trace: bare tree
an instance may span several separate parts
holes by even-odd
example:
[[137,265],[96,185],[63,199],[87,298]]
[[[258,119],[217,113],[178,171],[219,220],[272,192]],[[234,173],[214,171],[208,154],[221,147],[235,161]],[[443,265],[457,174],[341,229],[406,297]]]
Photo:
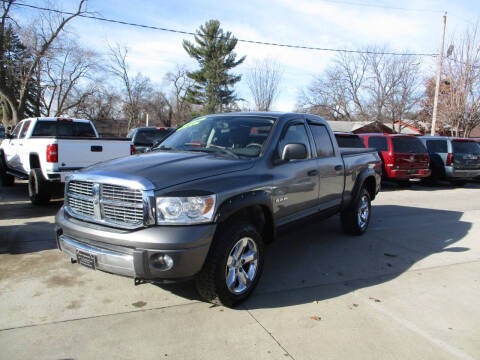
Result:
[[447,57],[444,67],[444,80],[445,88],[440,97],[439,117],[443,126],[449,128],[452,136],[469,136],[471,132],[475,127],[480,126],[480,37],[478,24],[466,30],[464,34],[453,42],[453,47],[450,56]]
[[299,98],[299,106],[305,111],[312,111],[331,120],[344,120],[348,121],[359,120],[374,120],[381,123],[388,121],[394,125],[396,120],[400,120],[419,104],[418,60],[413,57],[386,55],[377,53],[387,52],[382,48],[367,48],[364,54],[339,53],[333,64],[321,75],[316,78],[307,90],[302,92]]
[[109,71],[122,82],[124,90],[125,96],[123,108],[128,120],[128,128],[131,129],[131,128],[139,125],[142,113],[142,107],[148,94],[152,92],[152,86],[149,78],[146,77],[139,73],[134,77],[131,76],[127,59],[128,49],[118,44],[114,46],[110,46],[110,54],[111,64],[109,67]]
[[181,125],[191,118],[192,104],[187,101],[187,92],[192,89],[195,83],[192,79],[188,77],[188,70],[183,66],[177,66],[175,70],[166,74],[165,79],[168,85],[167,85],[170,90],[170,93],[167,100],[171,109],[172,118],[169,126],[175,125],[177,126]]
[[280,87],[279,87],[283,73],[283,70],[277,61],[270,59],[265,59],[261,61],[257,61],[253,67],[247,72],[246,78],[247,84],[255,103],[257,110],[262,111],[269,111],[280,91]]
[[[23,115],[25,109],[27,93],[30,83],[40,62],[45,56],[57,37],[71,20],[85,12],[86,0],[80,0],[77,9],[72,15],[65,17],[60,15],[48,17],[49,21],[42,26],[36,34],[37,36],[36,46],[31,49],[31,61],[19,65],[23,68],[18,72],[21,74],[18,98],[11,90],[7,88],[4,81],[0,81],[0,97],[9,107],[13,122],[17,123]],[[0,26],[0,70],[7,66],[4,40],[5,31],[8,23],[11,19],[10,14],[11,9],[16,0],[6,0],[2,2],[2,12]],[[0,80],[4,75],[0,72]]]
[[[81,47],[76,41],[66,39],[57,45],[54,51],[50,51],[41,63],[42,73],[44,80],[42,84],[43,94],[43,104],[44,114],[48,116],[59,116],[77,107],[96,91],[95,81],[92,77],[92,73],[99,70],[98,62],[98,58],[95,52]],[[85,86],[85,81],[91,82]]]

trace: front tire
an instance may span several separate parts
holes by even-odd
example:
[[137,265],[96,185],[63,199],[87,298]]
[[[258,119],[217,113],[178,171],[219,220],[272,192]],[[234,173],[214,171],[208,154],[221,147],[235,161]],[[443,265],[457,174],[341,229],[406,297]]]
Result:
[[262,237],[254,226],[245,222],[223,224],[213,242],[203,268],[195,280],[197,291],[208,302],[229,307],[234,307],[246,299],[252,292],[256,286],[263,270],[264,244]]
[[355,201],[349,209],[342,212],[340,216],[341,218],[341,224],[344,232],[350,235],[361,235],[365,233],[368,227],[371,215],[371,201],[369,193],[365,188],[362,188],[360,195]]
[[8,187],[13,185],[14,183],[15,178],[11,175],[6,173],[7,169],[3,158],[2,153],[0,153],[0,185],[4,187]]
[[29,197],[32,204],[37,205],[43,205],[47,204],[50,200],[51,196],[51,190],[49,182],[45,179],[40,168],[35,168],[30,170],[28,187],[29,193]]

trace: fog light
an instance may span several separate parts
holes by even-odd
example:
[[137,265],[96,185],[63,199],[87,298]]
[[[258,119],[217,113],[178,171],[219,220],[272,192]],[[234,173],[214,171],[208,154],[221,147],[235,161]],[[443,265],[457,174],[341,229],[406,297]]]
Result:
[[170,256],[166,254],[162,254],[158,253],[151,256],[151,262],[153,266],[161,270],[170,270],[173,266],[174,263],[173,260]]

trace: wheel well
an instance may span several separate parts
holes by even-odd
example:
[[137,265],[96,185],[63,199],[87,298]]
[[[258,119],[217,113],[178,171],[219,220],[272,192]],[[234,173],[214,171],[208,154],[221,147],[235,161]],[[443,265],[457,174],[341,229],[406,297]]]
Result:
[[260,233],[265,243],[269,243],[273,241],[275,237],[275,229],[272,215],[270,211],[267,206],[261,205],[251,205],[238,210],[229,216],[228,218],[221,222],[220,226],[229,226],[233,222],[246,221],[254,225]]
[[41,167],[39,158],[37,154],[30,154],[29,158],[30,168],[30,169],[39,168]]
[[376,193],[376,181],[374,177],[370,176],[365,180],[364,185],[367,190],[369,193],[371,199],[372,201],[375,197]]

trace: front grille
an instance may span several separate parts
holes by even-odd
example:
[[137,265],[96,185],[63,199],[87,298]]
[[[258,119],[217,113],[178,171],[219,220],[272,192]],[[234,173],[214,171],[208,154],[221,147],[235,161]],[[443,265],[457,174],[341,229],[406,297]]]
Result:
[[94,205],[92,200],[81,199],[75,198],[70,196],[69,198],[68,196],[68,205],[72,211],[80,215],[93,217],[94,215]]
[[68,192],[72,194],[82,195],[87,196],[92,196],[93,194],[92,190],[93,188],[93,184],[92,182],[80,181],[73,181],[68,184]]
[[67,185],[66,203],[71,214],[84,220],[114,225],[130,228],[144,226],[145,211],[142,191],[121,186],[106,184],[98,184],[93,182],[72,180]]

